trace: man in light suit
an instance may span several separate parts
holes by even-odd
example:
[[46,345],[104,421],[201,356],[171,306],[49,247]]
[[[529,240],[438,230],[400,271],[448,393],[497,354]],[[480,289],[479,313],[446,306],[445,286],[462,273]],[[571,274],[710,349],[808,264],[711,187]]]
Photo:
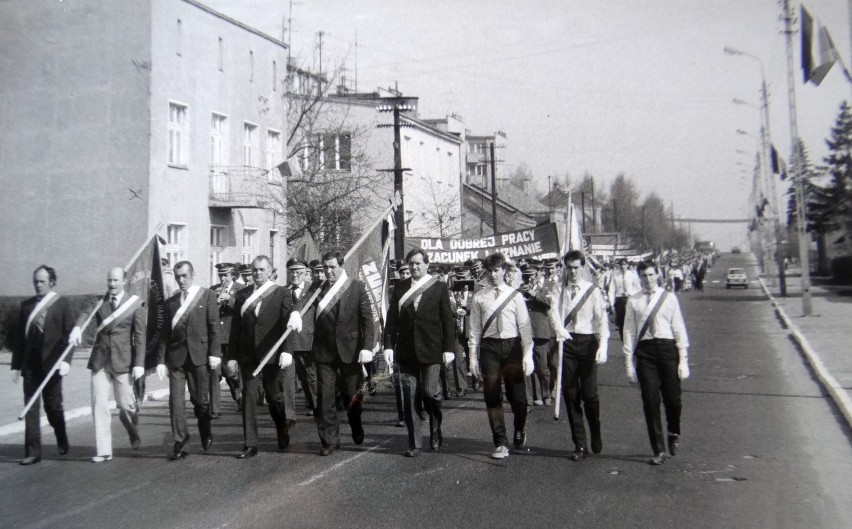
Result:
[[364,282],[349,278],[343,267],[343,258],[338,252],[327,252],[322,259],[326,280],[321,289],[316,311],[315,330],[312,350],[317,364],[318,382],[317,427],[322,446],[320,455],[329,456],[340,447],[339,428],[335,398],[336,390],[339,383],[355,445],[360,445],[365,438],[361,418],[362,406],[359,388],[362,377],[362,364],[373,361],[372,350],[375,334],[372,311]]
[[189,387],[190,398],[198,424],[202,447],[206,452],[212,444],[210,397],[209,391],[210,377],[209,369],[214,372],[221,362],[219,340],[219,313],[216,295],[210,290],[193,285],[194,269],[190,261],[179,261],[174,268],[174,275],[180,290],[166,301],[165,320],[158,356],[157,374],[162,381],[168,369],[169,383],[169,404],[172,430],[175,440],[171,460],[180,460],[187,455],[185,448],[190,439],[185,414],[185,387]]
[[295,371],[291,354],[280,348],[263,368],[259,377],[253,376],[253,372],[289,326],[295,331],[301,330],[301,320],[298,312],[294,312],[292,298],[290,292],[271,281],[272,261],[266,256],[259,256],[251,263],[254,285],[237,291],[226,360],[229,371],[240,370],[243,383],[243,425],[245,442],[243,450],[237,457],[243,459],[256,456],[258,441],[257,408],[258,396],[262,386],[269,403],[269,413],[275,423],[279,450],[284,450],[289,446],[290,438],[289,431],[295,424]]
[[[22,374],[24,381],[24,400],[28,402],[49,371],[57,361],[70,340],[76,345],[80,342],[80,334],[72,335],[74,321],[67,298],[61,297],[53,291],[56,281],[55,269],[42,264],[33,272],[33,284],[36,295],[22,302],[18,328],[12,338],[12,379],[15,384]],[[53,374],[42,391],[42,397],[37,399],[26,414],[25,433],[25,458],[19,463],[27,466],[41,461],[40,412],[40,402],[43,397],[47,420],[54,429],[59,455],[66,455],[69,449],[63,410],[62,379],[69,371],[71,354],[60,365],[58,372]]]
[[403,396],[404,421],[408,430],[408,449],[404,455],[408,457],[417,457],[421,449],[421,421],[416,404],[416,395],[421,393],[423,404],[429,417],[430,431],[430,448],[437,451],[442,445],[442,434],[441,391],[439,385],[441,363],[448,364],[454,360],[456,321],[456,314],[451,305],[447,284],[427,274],[428,256],[421,248],[410,251],[406,258],[412,276],[398,283],[389,305],[384,337],[384,355],[389,364],[398,362]]
[[[144,362],[145,358],[147,317],[144,300],[125,291],[125,271],[117,266],[108,272],[107,281],[108,292],[95,316],[96,335],[88,366],[91,371],[92,409],[95,429],[97,454],[91,460],[96,463],[110,461],[112,457],[111,415],[109,405],[109,390],[112,388],[121,421],[129,435],[131,447],[138,451],[141,442],[138,432],[138,408],[130,378],[131,367],[133,379],[138,379],[145,375]],[[79,318],[76,330],[85,318],[85,314]]]

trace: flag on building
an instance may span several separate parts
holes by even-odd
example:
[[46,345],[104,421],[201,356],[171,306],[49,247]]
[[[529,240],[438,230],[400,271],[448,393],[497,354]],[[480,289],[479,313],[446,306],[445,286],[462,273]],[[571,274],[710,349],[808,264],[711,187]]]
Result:
[[157,362],[157,351],[160,345],[160,339],[165,317],[165,294],[163,286],[163,275],[160,257],[159,244],[166,244],[159,236],[154,236],[143,247],[137,256],[125,270],[127,280],[126,291],[146,301],[145,305],[147,312],[147,336],[145,354],[145,365],[146,371],[155,369]]
[[[818,87],[836,61],[838,56],[832,40],[826,26],[818,24],[817,39],[814,43],[814,19],[802,4],[801,9],[801,55],[804,83],[811,82]],[[815,52],[819,62],[814,61]]]

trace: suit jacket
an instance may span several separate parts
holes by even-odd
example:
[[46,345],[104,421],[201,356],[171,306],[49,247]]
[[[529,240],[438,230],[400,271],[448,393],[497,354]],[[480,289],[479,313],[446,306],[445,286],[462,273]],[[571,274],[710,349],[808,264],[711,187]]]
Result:
[[[302,316],[302,331],[298,333],[293,332],[289,335],[285,346],[287,351],[311,351],[314,337],[314,323],[316,312],[316,301],[306,311]],[[290,293],[296,310],[301,310],[307,302],[315,289],[320,289],[323,282],[319,281],[312,283],[307,281],[302,284],[301,296],[297,299],[288,286],[287,289]]]
[[[314,321],[314,336],[312,349],[316,362],[331,363],[338,359],[344,363],[357,363],[359,354],[362,349],[372,350],[374,346],[375,333],[372,309],[364,283],[358,280],[353,280],[334,305],[326,308]],[[326,283],[317,299],[317,304],[331,286]]]
[[[219,334],[225,344],[227,344],[227,340],[230,335],[231,325],[234,307],[236,302],[236,292],[245,287],[245,285],[232,281],[229,287],[230,298],[218,304],[220,330]],[[218,296],[221,292],[221,283],[211,286],[211,290]]]
[[[61,296],[46,310],[43,333],[31,328],[30,336],[25,336],[25,329],[27,320],[38,302],[35,296],[22,302],[20,310],[19,323],[12,341],[12,352],[11,369],[19,370],[34,366],[40,366],[46,370],[53,366],[68,344],[68,337],[75,323],[68,300]],[[71,354],[66,359],[70,364]]]
[[181,306],[180,291],[167,300],[165,306],[165,318],[158,355],[158,364],[166,364],[172,368],[180,368],[184,366],[188,356],[193,366],[200,366],[208,363],[207,356],[221,356],[219,310],[216,293],[208,289],[201,288],[192,306],[187,309],[177,326],[172,328],[172,319]]
[[[110,330],[97,333],[88,364],[88,368],[94,372],[106,367],[118,375],[129,372],[131,367],[144,367],[146,344],[147,311],[144,303],[129,314],[125,314]],[[102,304],[94,317],[96,329],[108,317],[113,313],[109,303],[109,296],[104,296]],[[118,308],[128,303],[131,294],[125,291]],[[81,320],[85,317],[81,315]]]
[[535,295],[530,295],[528,292],[523,294],[530,316],[532,331],[533,339],[549,339],[553,337],[554,333],[550,322],[548,313],[551,304],[543,287],[538,287],[535,291]]
[[399,300],[411,287],[413,278],[408,278],[397,285],[389,305],[384,337],[385,349],[393,349],[396,362],[410,365],[421,364],[435,364],[442,363],[442,352],[456,352],[456,315],[451,305],[449,292],[445,283],[436,281],[421,293],[416,310],[413,302],[409,302],[400,311]]
[[253,310],[247,310],[244,315],[240,314],[243,306],[248,298],[253,294],[255,287],[251,286],[240,289],[236,294],[236,299],[232,318],[229,345],[225,361],[236,360],[244,367],[255,368],[285,331],[289,316],[293,309],[292,297],[289,290],[276,285],[261,302],[259,311],[256,316]]

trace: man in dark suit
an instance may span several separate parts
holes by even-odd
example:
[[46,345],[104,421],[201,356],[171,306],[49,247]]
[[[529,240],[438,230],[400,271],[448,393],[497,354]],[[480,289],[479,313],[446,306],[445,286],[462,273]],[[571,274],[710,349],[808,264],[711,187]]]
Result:
[[[71,336],[74,322],[67,299],[59,296],[53,289],[56,283],[55,269],[42,264],[33,272],[33,284],[36,295],[22,302],[18,328],[12,338],[12,379],[15,384],[22,374],[25,403],[29,401],[50,370],[58,360],[70,340],[77,345],[80,340],[79,332]],[[65,455],[69,448],[63,412],[62,379],[70,370],[70,354],[60,365],[58,372],[53,374],[43,389],[41,398],[37,398],[26,414],[25,431],[25,458],[19,463],[27,466],[41,461],[40,412],[40,400],[44,399],[45,412],[56,437],[59,455]]]
[[[317,394],[317,372],[312,350],[314,329],[315,305],[311,305],[303,316],[303,326],[301,332],[290,333],[285,349],[293,352],[297,377],[301,384],[305,397],[305,403],[308,410],[305,415],[313,416],[316,410]],[[310,272],[307,263],[299,259],[291,258],[287,263],[289,287],[294,305],[298,305],[300,300],[310,298],[316,289],[321,286],[321,282],[312,283],[309,279]]]
[[406,258],[412,276],[398,283],[389,305],[384,337],[385,357],[389,363],[398,362],[402,388],[404,417],[408,433],[408,450],[404,453],[408,457],[417,457],[421,448],[421,420],[419,414],[414,412],[416,395],[421,393],[423,404],[429,417],[430,431],[430,449],[437,450],[442,446],[442,432],[441,393],[439,382],[441,363],[448,364],[454,359],[456,323],[456,315],[451,305],[449,292],[445,283],[427,274],[428,256],[421,248],[410,251]]
[[362,364],[373,361],[372,347],[375,337],[372,310],[365,285],[361,281],[349,278],[343,268],[343,258],[338,252],[328,252],[322,258],[326,281],[321,288],[316,310],[313,347],[318,376],[318,398],[316,420],[322,447],[320,454],[324,456],[330,455],[340,447],[339,428],[335,395],[339,383],[355,445],[360,445],[364,439],[364,432],[361,420],[362,406],[359,388],[362,377]]
[[194,268],[189,261],[179,261],[174,268],[174,275],[180,290],[166,301],[165,321],[158,356],[157,374],[162,381],[168,369],[169,383],[169,404],[172,429],[175,439],[171,460],[178,460],[187,456],[185,448],[190,438],[185,415],[185,387],[189,387],[190,398],[198,424],[203,449],[208,450],[212,443],[208,364],[211,370],[218,368],[221,362],[219,312],[215,294],[210,290],[193,285]]
[[548,364],[548,359],[550,352],[554,345],[553,332],[548,315],[550,308],[550,301],[540,275],[540,265],[535,262],[531,262],[521,266],[524,282],[521,286],[520,290],[527,305],[530,318],[533,340],[533,357],[535,368],[533,375],[527,381],[528,389],[527,393],[528,401],[536,405],[550,406],[550,380],[551,376]]
[[[245,286],[233,280],[239,275],[233,263],[220,263],[215,266],[221,283],[211,286],[211,290],[217,295],[220,322],[219,335],[221,343],[221,356],[225,358],[229,340],[234,305],[236,300],[236,292]],[[210,368],[210,389],[211,417],[214,419],[218,418],[220,411],[220,392],[219,383],[223,375],[228,385],[232,398],[238,404],[238,409],[242,410],[241,385],[239,373],[230,373],[226,368],[223,373],[221,365],[214,369]]]
[[[92,403],[97,452],[91,461],[97,463],[110,461],[112,457],[111,415],[109,404],[109,390],[112,388],[121,421],[129,435],[132,449],[137,450],[141,444],[138,429],[138,408],[130,378],[131,367],[134,381],[144,375],[147,315],[144,302],[140,297],[124,292],[125,270],[117,267],[109,271],[107,279],[108,292],[95,316],[96,335],[88,366],[91,371]],[[85,319],[85,315],[81,315],[79,322]]]
[[295,378],[292,355],[281,348],[262,369],[259,377],[253,376],[253,372],[289,326],[295,331],[301,330],[301,320],[298,312],[293,311],[292,296],[288,290],[277,285],[271,279],[272,261],[266,256],[259,256],[251,263],[254,286],[241,289],[236,294],[236,299],[231,327],[230,342],[226,358],[228,368],[232,373],[239,367],[243,383],[243,425],[245,441],[244,450],[236,457],[243,459],[257,455],[258,434],[257,417],[257,400],[261,387],[265,390],[271,416],[275,424],[279,449],[284,451],[289,445],[289,431],[295,424]]

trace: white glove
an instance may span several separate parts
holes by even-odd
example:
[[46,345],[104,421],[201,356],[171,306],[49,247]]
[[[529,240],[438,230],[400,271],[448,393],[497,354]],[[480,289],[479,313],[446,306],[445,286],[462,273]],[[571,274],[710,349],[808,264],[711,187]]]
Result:
[[470,370],[472,375],[475,379],[482,380],[481,369],[479,363],[478,356],[475,351],[470,351]]
[[302,321],[300,313],[297,311],[293,311],[288,319],[287,328],[297,333],[302,331]]
[[159,379],[159,380],[163,380],[165,377],[167,372],[165,364],[158,364],[156,367],[156,373]]
[[135,366],[132,370],[132,376],[134,380],[137,380],[141,378],[145,375],[145,371],[144,367],[139,366]]
[[603,342],[598,348],[596,354],[596,364],[602,364],[607,361],[608,357],[607,345]]
[[66,376],[69,372],[71,367],[69,363],[64,361],[60,363],[60,366],[58,371],[61,378],[62,377]]
[[530,376],[534,371],[534,363],[532,354],[528,354],[523,356],[522,363],[523,371],[525,376]]
[[626,373],[628,378],[631,383],[637,383],[637,377],[635,367],[633,363],[632,356],[625,356],[625,363]]
[[443,362],[445,365],[449,365],[455,358],[455,354],[451,352],[444,352],[443,355]]
[[393,364],[394,358],[394,351],[391,349],[385,349],[383,353],[385,360],[388,365],[389,366]]
[[214,356],[210,355],[212,356],[208,356],[208,362],[210,369],[214,369],[218,368],[221,364],[221,358],[219,357]]
[[462,308],[458,308],[457,311],[456,310],[458,316],[465,316],[467,313],[466,309]]
[[238,364],[237,360],[229,360],[226,365],[230,375],[236,375],[238,372]]
[[20,377],[20,370],[12,370],[11,375],[11,379],[14,384],[18,384],[17,383]]
[[82,338],[82,331],[80,327],[76,326],[72,330],[69,335],[69,342],[71,345],[78,346],[80,345]]
[[560,341],[570,340],[573,338],[572,337],[569,331],[563,327],[559,329],[558,329],[556,335],[557,333],[557,340]]
[[278,364],[281,369],[286,368],[293,364],[293,358],[292,354],[283,351],[280,355]]
[[369,363],[373,361],[374,355],[372,351],[364,349],[360,351],[358,362],[362,364]]
[[688,360],[686,356],[680,358],[678,366],[678,375],[681,380],[689,379],[690,374],[690,370],[688,364]]

